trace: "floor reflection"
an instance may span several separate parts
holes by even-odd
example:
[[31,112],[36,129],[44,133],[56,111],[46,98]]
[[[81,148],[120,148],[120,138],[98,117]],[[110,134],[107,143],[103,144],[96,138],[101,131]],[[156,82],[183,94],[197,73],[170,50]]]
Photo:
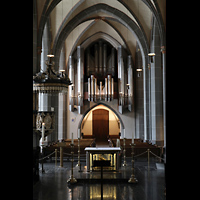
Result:
[[[64,168],[55,168],[53,163],[45,163],[45,174],[40,173],[40,181],[33,188],[33,200],[97,200],[101,199],[101,182],[99,181],[91,183],[83,181],[71,186],[67,184],[67,180],[70,175],[70,163],[65,163]],[[103,199],[108,200],[139,200],[165,200],[164,192],[165,188],[164,170],[157,170],[152,163],[148,170],[146,163],[138,164],[138,166],[136,162],[135,172],[135,176],[139,179],[137,184],[130,184],[123,181],[115,181],[109,182],[103,181]],[[121,177],[125,176],[130,177],[131,173],[131,168],[127,167],[126,170],[120,172]],[[74,176],[77,177],[81,173],[75,170]],[[92,174],[97,177],[97,172]],[[108,178],[108,173],[103,174]],[[115,173],[113,177],[120,174]]]

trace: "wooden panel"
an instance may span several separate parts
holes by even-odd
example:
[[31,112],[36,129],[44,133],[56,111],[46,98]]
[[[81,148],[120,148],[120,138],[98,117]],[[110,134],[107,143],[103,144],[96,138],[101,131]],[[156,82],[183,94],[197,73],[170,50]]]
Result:
[[107,137],[109,133],[109,111],[102,109],[98,109],[93,111],[93,134],[96,138],[96,142],[103,141],[107,142]]

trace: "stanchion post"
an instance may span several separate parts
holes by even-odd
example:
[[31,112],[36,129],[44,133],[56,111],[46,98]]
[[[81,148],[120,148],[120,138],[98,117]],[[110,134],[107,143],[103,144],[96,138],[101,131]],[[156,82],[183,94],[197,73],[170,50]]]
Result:
[[63,147],[60,147],[60,167],[63,167]]
[[123,153],[124,155],[124,162],[122,166],[127,166],[126,161],[126,156],[125,143],[125,139],[126,141],[125,137],[123,140],[124,144],[123,143],[124,147]]
[[134,171],[134,148],[135,144],[133,143],[130,144],[132,149],[132,154],[131,152],[132,156],[132,173],[130,179],[127,181],[130,183],[136,183],[139,181],[135,178]]
[[[42,157],[44,157],[44,145],[43,144],[41,145],[42,151]],[[45,172],[43,165],[43,158],[42,160],[42,173],[46,173]]]
[[71,158],[72,156],[71,165],[71,175],[69,179],[67,181],[68,184],[73,184],[77,182],[77,181],[73,176],[73,163],[74,159],[73,161],[74,148],[74,144],[71,143],[70,146],[71,144]]
[[76,166],[77,168],[79,165],[80,169],[79,167],[79,172],[82,172],[81,168],[80,157],[80,138],[78,138],[78,162]]
[[57,165],[57,149],[55,149],[55,168]]

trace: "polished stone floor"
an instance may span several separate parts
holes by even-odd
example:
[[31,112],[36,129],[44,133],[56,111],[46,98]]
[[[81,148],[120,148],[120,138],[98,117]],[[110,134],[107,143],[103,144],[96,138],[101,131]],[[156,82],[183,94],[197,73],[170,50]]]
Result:
[[[67,180],[70,176],[71,170],[71,162],[65,161],[62,168],[59,167],[59,161],[57,167],[55,167],[55,163],[51,162],[44,163],[45,174],[40,171],[40,181],[36,183],[33,187],[33,200],[72,200],[70,199],[79,200],[90,200],[88,199],[96,200],[101,199],[101,189],[100,172],[86,172],[85,166],[85,162],[81,162],[83,172],[78,172],[78,167],[75,167],[77,162],[74,163],[74,177],[79,181],[75,184],[71,186],[67,184]],[[112,199],[121,200],[165,200],[166,198],[164,194],[165,187],[165,183],[164,170],[156,168],[156,163],[153,161],[151,161],[149,167],[147,161],[135,161],[135,176],[138,180],[138,183],[134,184],[131,184],[127,182],[131,175],[131,160],[127,158],[127,166],[120,168],[119,172],[104,172],[103,175],[104,180],[102,185],[103,189],[103,199],[108,200],[114,200]],[[41,163],[40,166],[41,169]]]

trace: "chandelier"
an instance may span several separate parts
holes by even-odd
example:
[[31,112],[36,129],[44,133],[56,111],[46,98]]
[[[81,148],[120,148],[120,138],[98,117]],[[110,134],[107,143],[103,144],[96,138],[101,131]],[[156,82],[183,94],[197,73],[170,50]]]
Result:
[[72,84],[70,80],[65,72],[65,70],[61,70],[58,72],[57,73],[54,69],[55,62],[51,60],[51,59],[55,56],[50,54],[46,56],[49,58],[45,63],[47,66],[46,71],[41,71],[34,76],[33,77],[33,90],[34,92],[45,93],[51,93],[56,92],[67,93],[68,88],[69,87],[67,86]]

